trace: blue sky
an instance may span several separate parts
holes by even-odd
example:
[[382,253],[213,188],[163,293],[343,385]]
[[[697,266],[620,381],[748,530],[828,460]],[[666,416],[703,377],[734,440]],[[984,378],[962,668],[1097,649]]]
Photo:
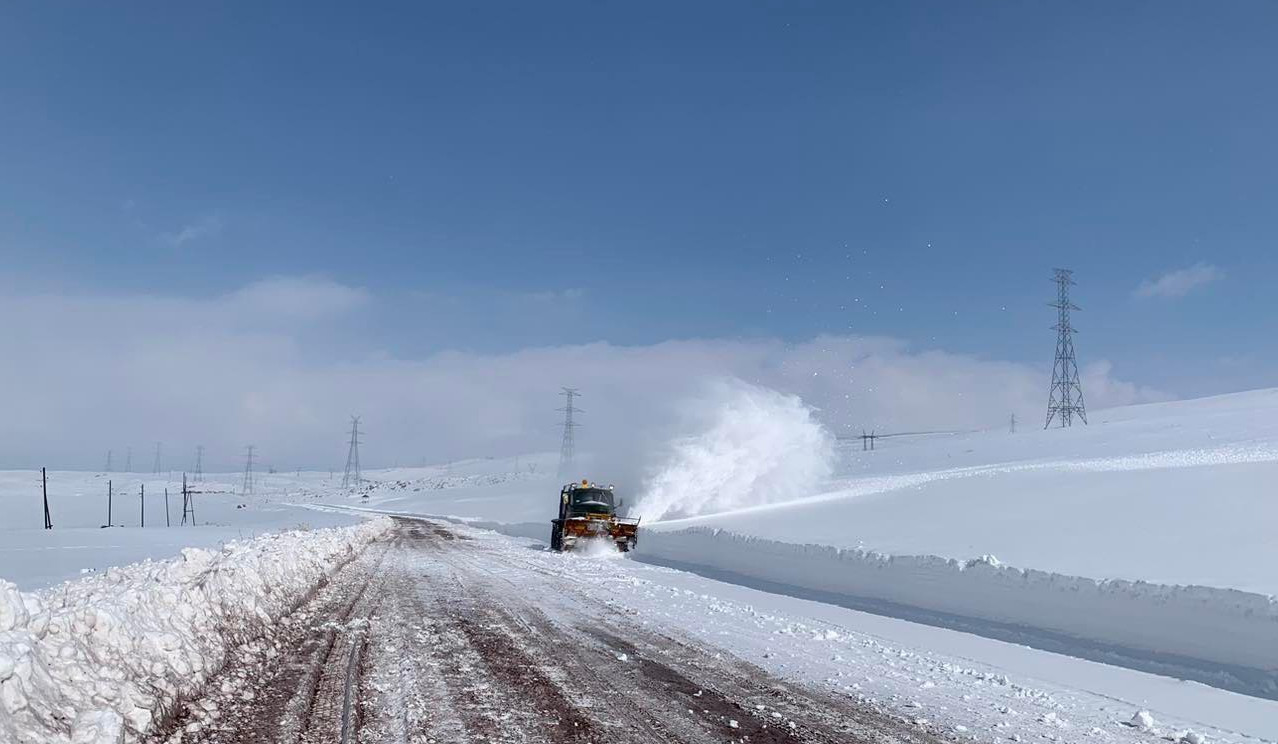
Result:
[[[59,292],[213,298],[271,277],[318,276],[369,292],[379,303],[343,331],[390,356],[412,358],[445,348],[494,352],[601,340],[628,346],[681,338],[774,338],[797,342],[825,333],[887,336],[968,355],[1048,366],[1053,348],[1050,269],[1063,264],[1076,269],[1080,358],[1110,360],[1125,378],[1184,396],[1272,384],[1278,366],[1267,341],[1278,327],[1271,290],[1278,189],[1278,99],[1272,94],[1278,6],[1260,2],[930,3],[589,3],[155,4],[35,3],[7,7],[0,32],[0,238],[10,284]],[[1179,270],[1190,270],[1154,294],[1137,288]]]

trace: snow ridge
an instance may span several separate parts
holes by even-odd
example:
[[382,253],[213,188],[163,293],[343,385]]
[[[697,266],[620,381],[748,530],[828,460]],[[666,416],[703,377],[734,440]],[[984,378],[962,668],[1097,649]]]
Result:
[[1003,565],[990,555],[966,562],[934,556],[886,555],[864,550],[787,543],[702,527],[671,532],[649,531],[640,538],[638,558],[696,571],[707,569],[732,575],[740,583],[760,582],[799,589],[882,614],[938,614],[970,631],[998,637],[1017,634],[1047,642],[1059,651],[1147,670],[1195,678],[1212,685],[1278,699],[1278,598],[1243,591],[1199,586],[1172,586],[1141,581],[1099,580]]
[[37,592],[25,593],[0,579],[0,740],[7,742],[109,744],[137,740],[180,699],[191,696],[222,666],[230,649],[266,636],[273,624],[307,598],[320,581],[394,524],[384,517],[354,527],[269,534],[251,540],[228,543],[220,550],[186,548],[179,558],[157,562],[147,561]]

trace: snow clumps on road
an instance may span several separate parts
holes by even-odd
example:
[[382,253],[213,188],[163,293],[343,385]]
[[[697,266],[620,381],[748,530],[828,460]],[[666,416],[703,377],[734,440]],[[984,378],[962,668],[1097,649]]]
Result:
[[393,525],[384,518],[348,528],[285,532],[227,544],[220,550],[186,548],[180,557],[166,561],[137,563],[39,592],[20,593],[13,584],[0,579],[0,741],[34,743],[114,744],[137,739],[179,699],[193,696],[223,664],[230,649],[268,634],[273,624],[307,598],[320,581]]

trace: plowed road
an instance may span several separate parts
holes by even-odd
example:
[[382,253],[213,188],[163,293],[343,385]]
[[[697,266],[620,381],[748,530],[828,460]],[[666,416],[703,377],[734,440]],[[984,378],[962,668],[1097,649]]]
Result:
[[703,645],[674,627],[611,600],[597,561],[542,552],[495,535],[427,521],[399,520],[391,537],[366,548],[290,616],[277,643],[247,643],[214,683],[210,697],[185,703],[152,741],[225,743],[442,742],[940,742],[930,730],[844,696],[835,697],[780,680],[718,648]]

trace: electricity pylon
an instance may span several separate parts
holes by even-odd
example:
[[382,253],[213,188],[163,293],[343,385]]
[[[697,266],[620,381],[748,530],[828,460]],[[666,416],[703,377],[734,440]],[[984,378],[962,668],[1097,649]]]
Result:
[[356,416],[351,416],[352,423],[347,460],[342,486],[343,489],[349,488],[353,479],[355,486],[358,487],[362,481],[359,453],[359,424],[360,418]]
[[246,463],[242,491],[243,496],[253,494],[254,486],[253,465],[254,461],[254,451],[255,447],[252,445],[247,446]]
[[1062,428],[1072,426],[1073,417],[1077,416],[1086,426],[1087,422],[1083,394],[1081,388],[1072,335],[1075,330],[1071,324],[1070,312],[1079,308],[1071,303],[1069,296],[1069,287],[1074,284],[1071,269],[1054,269],[1054,279],[1057,285],[1057,301],[1049,305],[1058,309],[1057,342],[1045,429],[1051,427],[1054,418]]
[[561,477],[566,474],[572,469],[575,456],[575,429],[580,425],[574,421],[574,413],[583,413],[581,409],[576,408],[573,403],[575,397],[581,395],[577,389],[564,387],[560,394],[566,397],[566,406],[557,410],[563,411],[565,415],[563,426],[563,436],[561,446],[561,453],[558,473]]

